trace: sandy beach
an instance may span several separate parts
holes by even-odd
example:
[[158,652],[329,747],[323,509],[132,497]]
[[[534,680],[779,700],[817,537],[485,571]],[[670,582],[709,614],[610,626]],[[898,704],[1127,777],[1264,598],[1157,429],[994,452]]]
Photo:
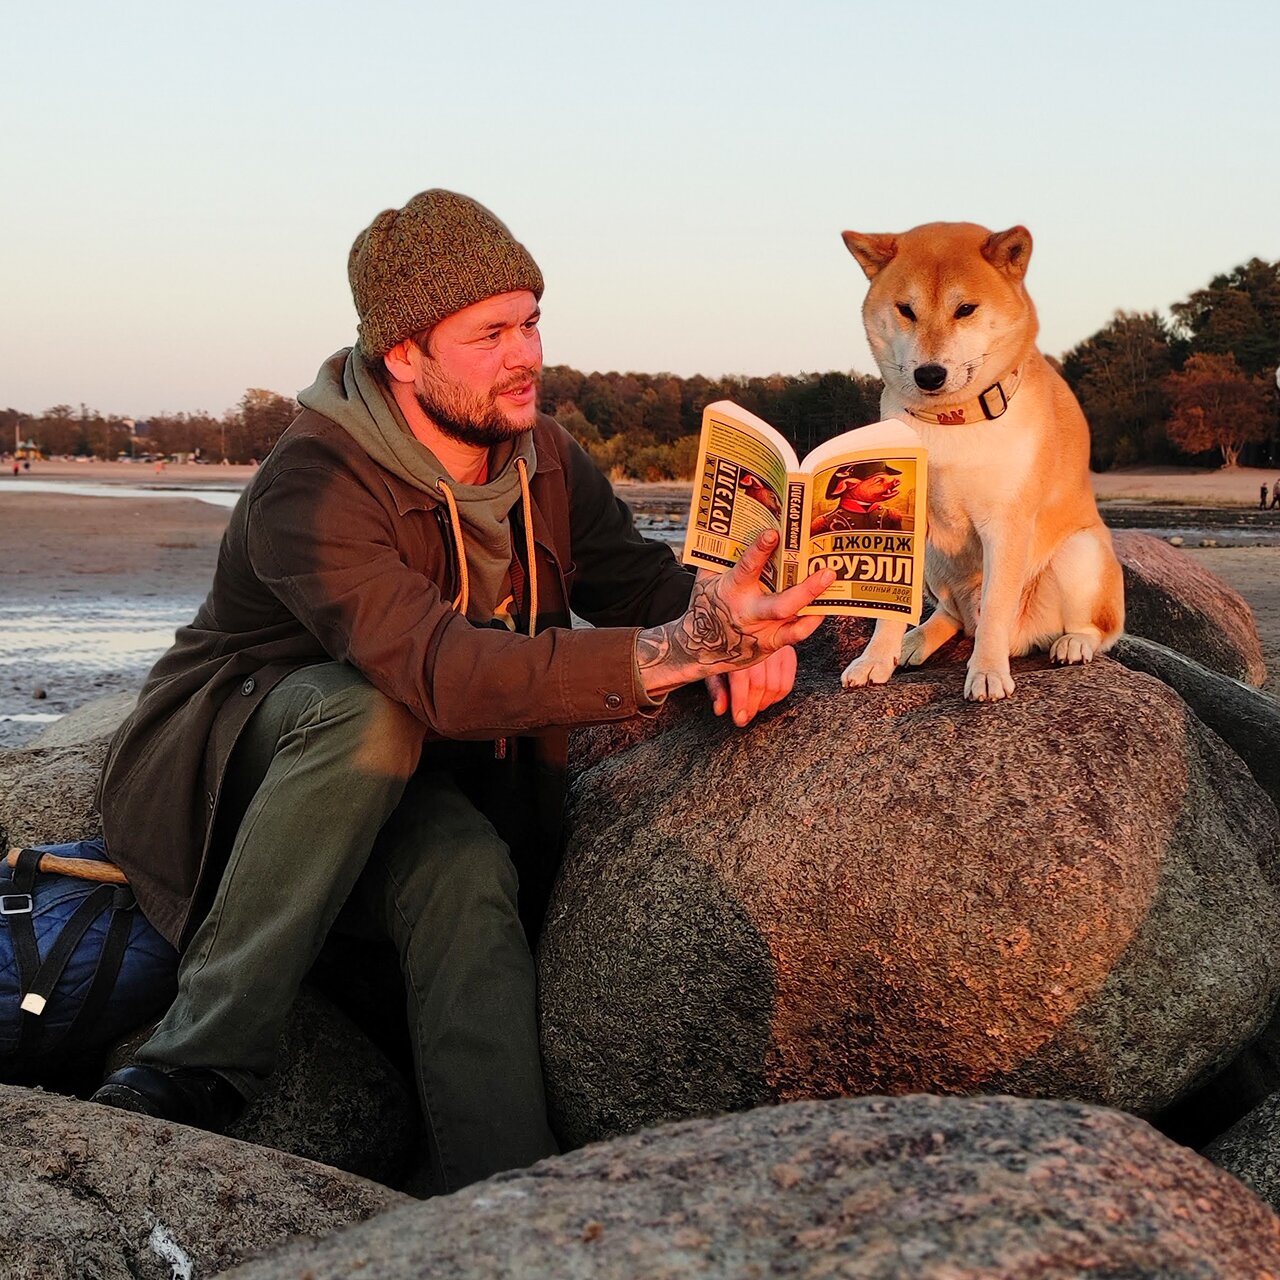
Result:
[[[0,747],[21,745],[53,719],[102,694],[136,688],[177,627],[190,619],[207,591],[220,539],[237,491],[252,475],[252,467],[172,466],[158,475],[151,466],[116,463],[36,463],[29,474],[0,477]],[[1276,478],[1271,472],[1153,470],[1114,472],[1094,478],[1103,516],[1114,524],[1184,539],[1184,552],[1239,591],[1254,610],[1268,667],[1267,691],[1280,698],[1280,511],[1258,511],[1259,486]],[[625,484],[618,487],[654,534],[674,538],[688,501],[688,486],[676,484]]]

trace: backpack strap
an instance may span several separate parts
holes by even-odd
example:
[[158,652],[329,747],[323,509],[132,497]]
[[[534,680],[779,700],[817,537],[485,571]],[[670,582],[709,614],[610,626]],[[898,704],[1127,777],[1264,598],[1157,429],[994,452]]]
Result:
[[132,931],[134,917],[132,911],[137,901],[129,887],[117,887],[112,890],[111,919],[90,987],[82,1004],[64,1038],[74,1045],[82,1030],[89,1030],[104,1010],[114,990]]
[[[33,891],[40,855],[38,850],[22,849],[12,861],[11,892],[0,896],[0,913],[7,919],[16,962],[19,991],[25,996],[40,967],[40,960],[33,920],[34,904]],[[23,1014],[21,1022],[19,1050],[25,1048],[31,1019]]]
[[[15,860],[12,881],[16,893],[4,896],[0,903],[9,917],[22,994],[21,1009],[24,1015],[19,1036],[18,1054],[28,1053],[37,1041],[41,1029],[38,1021],[68,962],[88,930],[99,915],[111,905],[118,890],[109,884],[99,884],[84,898],[64,925],[44,959],[40,959],[33,921],[34,885],[42,854],[39,850],[23,849]],[[96,972],[92,987],[98,987]]]

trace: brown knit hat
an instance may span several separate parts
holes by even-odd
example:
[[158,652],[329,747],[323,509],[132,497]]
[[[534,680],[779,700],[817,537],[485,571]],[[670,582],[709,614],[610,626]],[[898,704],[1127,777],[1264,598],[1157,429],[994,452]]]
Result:
[[508,291],[530,290],[540,299],[543,291],[543,276],[528,252],[490,211],[469,197],[434,188],[416,195],[400,210],[383,210],[356,239],[349,254],[348,275],[358,316],[361,347],[368,356],[381,356],[402,340],[473,303]]

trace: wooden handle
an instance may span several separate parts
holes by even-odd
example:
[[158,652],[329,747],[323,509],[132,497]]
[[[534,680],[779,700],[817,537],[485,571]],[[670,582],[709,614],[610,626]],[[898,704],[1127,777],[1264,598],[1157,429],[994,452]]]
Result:
[[[127,878],[120,868],[111,863],[88,859],[70,859],[47,853],[41,856],[38,865],[38,871],[65,874],[82,879],[106,883],[127,884]],[[6,861],[8,866],[14,867],[21,850],[14,848],[9,851]]]

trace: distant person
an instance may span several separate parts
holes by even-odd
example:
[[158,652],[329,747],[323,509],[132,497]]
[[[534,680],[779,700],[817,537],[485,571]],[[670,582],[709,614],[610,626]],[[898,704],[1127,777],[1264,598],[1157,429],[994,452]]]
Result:
[[1277,478],[1273,486],[1270,507],[1273,509],[1280,505],[1280,478]]
[[12,465],[12,474],[16,479],[20,474],[20,463],[16,458]]
[[1268,493],[1268,486],[1264,481],[1260,487],[1260,509],[1264,509],[1267,507]]
[[[729,573],[693,577],[663,544],[643,539],[606,479],[563,427],[539,411],[541,271],[495,215],[467,197],[435,189],[377,217],[356,239],[347,259],[360,340],[324,362],[296,417],[241,495],[224,537],[209,599],[152,671],[134,712],[113,738],[98,791],[106,838],[147,916],[182,952],[177,999],[132,1064],[111,1074],[94,1100],[205,1128],[223,1128],[265,1085],[300,984],[336,922],[394,939],[399,951],[434,1190],[445,1192],[557,1152],[545,1109],[531,948],[558,863],[568,729],[655,711],[669,691],[707,678],[714,709],[743,726],[793,688],[796,641],[812,633],[821,618],[797,616],[835,577],[827,570],[776,596],[759,583],[778,536],[765,532]],[[575,629],[570,610],[594,625]]]

